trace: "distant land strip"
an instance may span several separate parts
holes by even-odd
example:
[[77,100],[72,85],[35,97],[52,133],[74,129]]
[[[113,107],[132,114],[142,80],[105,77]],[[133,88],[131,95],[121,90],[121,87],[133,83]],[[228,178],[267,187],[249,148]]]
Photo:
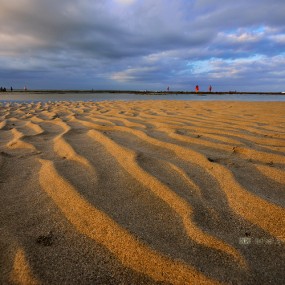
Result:
[[35,93],[58,93],[62,94],[69,93],[116,93],[121,94],[119,93],[129,94],[152,95],[167,95],[190,94],[218,94],[216,95],[231,94],[245,95],[249,94],[268,95],[285,95],[285,92],[267,92],[253,91],[249,92],[245,91],[244,92],[236,91],[221,91],[211,92],[203,91],[199,92],[191,91],[162,91],[140,90],[94,90],[90,89],[84,90],[63,90],[65,89],[57,90],[22,90],[16,89],[12,92],[8,91],[4,93],[24,92]]

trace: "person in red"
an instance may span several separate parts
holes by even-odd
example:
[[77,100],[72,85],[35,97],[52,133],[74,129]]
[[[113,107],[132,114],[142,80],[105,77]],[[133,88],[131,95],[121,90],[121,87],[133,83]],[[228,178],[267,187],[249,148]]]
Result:
[[209,92],[212,92],[212,86],[210,84],[209,88]]
[[199,85],[196,85],[195,90],[197,94],[199,91]]

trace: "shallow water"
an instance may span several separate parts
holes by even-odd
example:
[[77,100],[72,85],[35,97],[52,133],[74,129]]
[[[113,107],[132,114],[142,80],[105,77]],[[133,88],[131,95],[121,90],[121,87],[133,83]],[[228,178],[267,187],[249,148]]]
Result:
[[118,94],[110,93],[42,93],[35,93],[31,92],[15,93],[8,92],[6,93],[0,93],[0,102],[35,102],[39,101],[43,102],[52,101],[118,101],[127,101],[150,100],[176,100],[209,101],[245,101],[252,102],[281,101],[285,102],[285,95],[255,94],[188,94],[184,94],[146,95],[138,94],[116,93]]

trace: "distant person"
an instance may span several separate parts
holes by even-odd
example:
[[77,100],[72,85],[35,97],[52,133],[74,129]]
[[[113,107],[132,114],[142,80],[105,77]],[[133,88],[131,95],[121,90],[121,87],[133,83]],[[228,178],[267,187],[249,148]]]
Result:
[[167,90],[168,92],[170,89],[168,85]]
[[27,87],[25,85],[24,87],[24,91],[27,91]]
[[209,88],[209,92],[212,92],[212,86],[210,84]]
[[197,94],[199,91],[199,85],[196,85],[195,90]]
[[11,92],[13,92],[13,89],[11,85],[11,89],[10,87]]

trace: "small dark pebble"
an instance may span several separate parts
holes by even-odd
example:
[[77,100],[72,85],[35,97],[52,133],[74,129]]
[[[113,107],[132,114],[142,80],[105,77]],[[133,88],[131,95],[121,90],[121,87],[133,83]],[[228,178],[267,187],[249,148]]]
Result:
[[36,239],[36,243],[43,246],[52,246],[54,242],[54,237],[52,232],[48,232],[50,233],[47,235],[41,235]]

